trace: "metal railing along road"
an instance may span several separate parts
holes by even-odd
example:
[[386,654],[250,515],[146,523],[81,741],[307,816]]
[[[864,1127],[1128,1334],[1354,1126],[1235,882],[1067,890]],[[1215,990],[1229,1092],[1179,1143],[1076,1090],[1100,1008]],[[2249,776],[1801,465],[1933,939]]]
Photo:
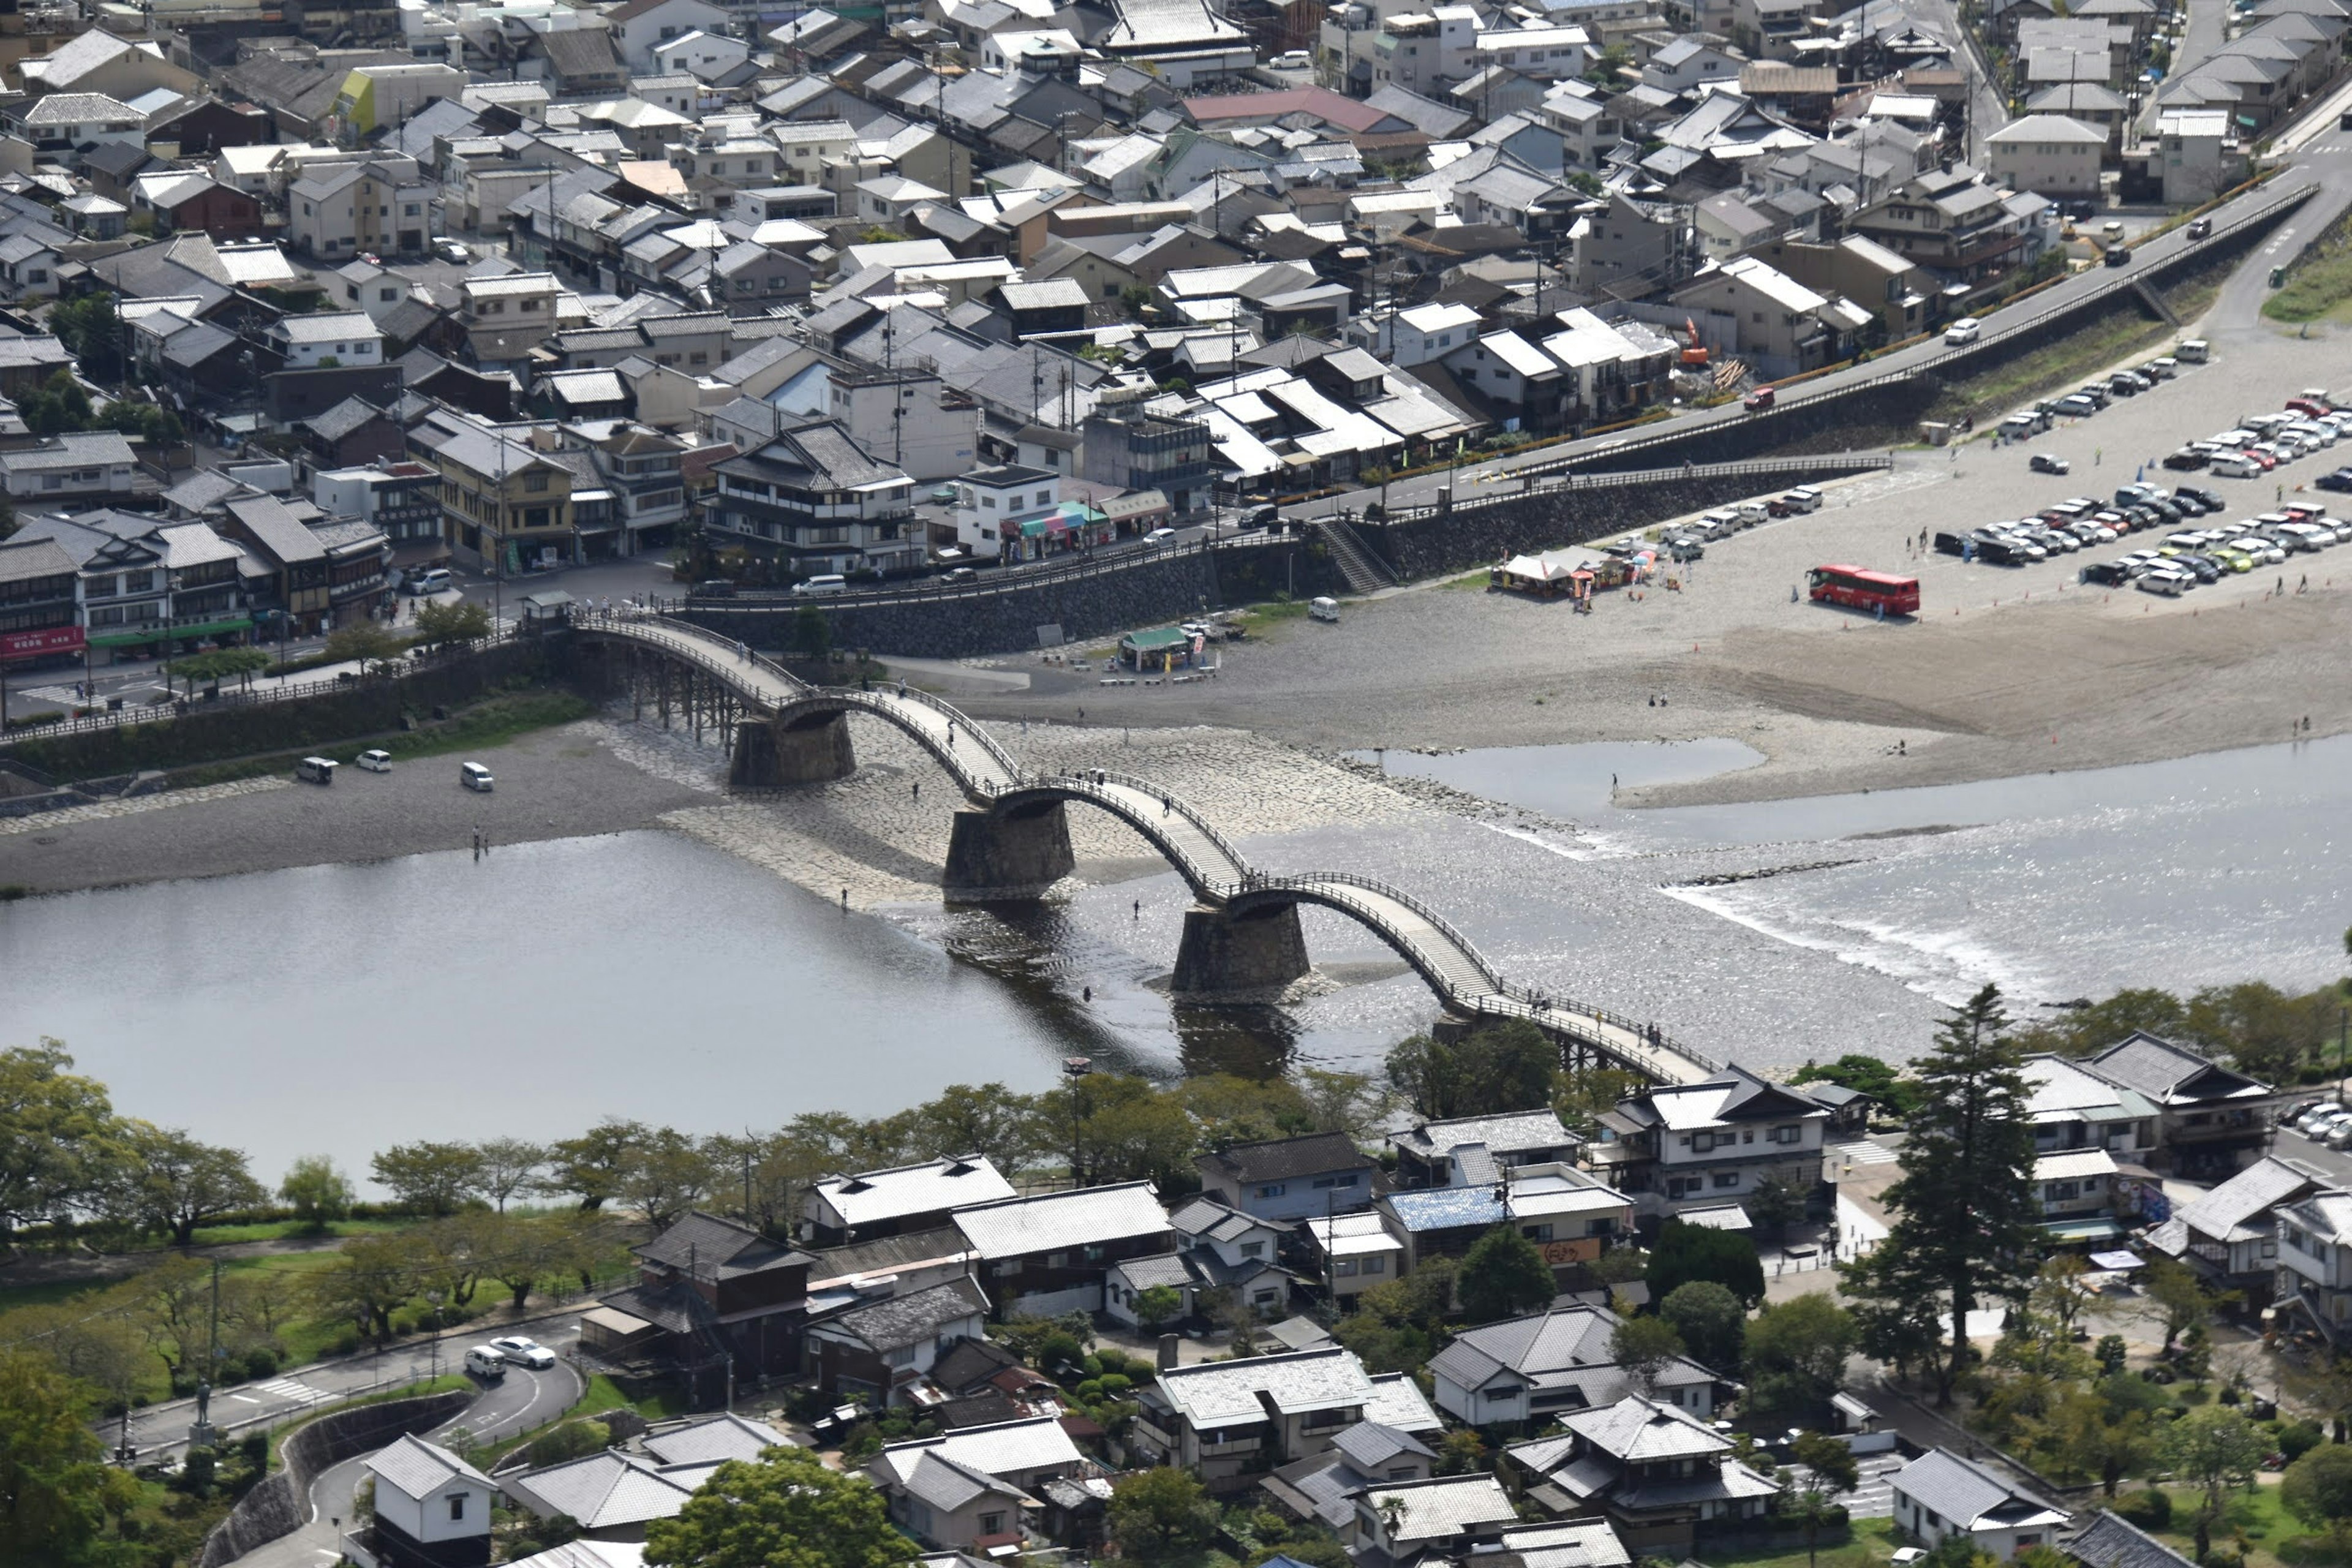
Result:
[[768,614],[805,605],[871,606],[950,601],[996,595],[1011,590],[1086,580],[1143,565],[1224,548],[1252,548],[1276,542],[1259,534],[1220,540],[1207,538],[1157,546],[1137,543],[1083,553],[1077,559],[983,568],[973,580],[951,583],[934,576],[916,584],[858,588],[824,595],[794,595],[786,590],[734,593],[724,598],[688,596],[648,601],[665,615],[688,610],[698,614]]
[[[1513,1005],[1507,1009],[1498,1004],[1486,1009],[1565,1027],[1576,1018],[1586,1018],[1632,1035],[1646,1054],[1677,1056],[1710,1072],[1720,1069],[1721,1064],[1710,1057],[1679,1044],[1650,1024],[1640,1023],[1620,1013],[1527,986],[1506,983],[1498,986],[1496,995]],[[1612,1043],[1609,1049],[1622,1048]]]
[[[1450,512],[1458,513],[1519,500],[1548,488],[1557,491],[1642,487],[1674,480],[1718,478],[1776,478],[1795,475],[1816,475],[1835,467],[1859,472],[1890,470],[1894,459],[1880,454],[1824,454],[1815,458],[1748,459],[1715,463],[1692,463],[1644,469],[1592,472],[1574,469],[1573,459],[1559,458],[1494,472],[1486,480],[1499,486],[1495,490],[1451,500]],[[1508,489],[1507,480],[1541,478],[1563,473],[1571,483],[1564,486]],[[1434,504],[1391,510],[1387,520],[1406,521],[1439,514],[1442,509]]]

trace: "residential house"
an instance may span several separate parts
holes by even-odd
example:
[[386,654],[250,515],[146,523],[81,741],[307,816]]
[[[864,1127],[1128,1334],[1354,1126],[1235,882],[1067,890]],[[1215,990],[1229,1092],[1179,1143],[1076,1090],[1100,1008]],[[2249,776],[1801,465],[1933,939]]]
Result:
[[0,451],[0,484],[13,500],[37,501],[51,507],[64,501],[84,501],[131,494],[137,462],[126,437],[113,430],[52,436],[29,447]]
[[1578,1271],[1634,1226],[1634,1200],[1565,1163],[1494,1169],[1475,1145],[1467,1150],[1470,1165],[1485,1165],[1492,1172],[1475,1184],[1462,1179],[1445,1187],[1401,1191],[1381,1196],[1376,1205],[1391,1233],[1404,1243],[1404,1268],[1409,1273],[1432,1258],[1460,1258],[1494,1227],[1511,1223],[1529,1238],[1553,1268]]
[[1195,1159],[1204,1190],[1229,1206],[1263,1219],[1293,1220],[1364,1208],[1372,1202],[1375,1164],[1347,1135],[1337,1131],[1234,1144]]
[[649,75],[656,70],[655,47],[695,32],[725,34],[729,23],[728,12],[706,0],[629,0],[604,14],[604,21],[622,61],[633,71]]
[[390,565],[399,570],[419,569],[446,562],[450,552],[442,531],[444,515],[439,497],[442,479],[438,470],[422,462],[394,460],[361,467],[315,469],[311,477],[311,499],[327,515],[368,521],[384,533],[392,551]]
[[1871,322],[1871,313],[1847,301],[1816,293],[1755,256],[1743,256],[1703,268],[1672,297],[1674,306],[1697,325],[1703,343],[1720,356],[1744,359],[1759,377],[1776,378],[1817,369],[1852,354],[1858,333]]
[[195,73],[170,61],[162,45],[147,39],[127,38],[101,27],[92,27],[68,39],[45,56],[25,58],[18,67],[26,92],[33,94],[102,94],[127,103],[159,90],[192,97],[204,90],[204,79]]
[[1481,318],[1478,311],[1463,304],[1433,302],[1397,311],[1392,327],[1392,363],[1405,368],[1444,357],[1458,344],[1469,342],[1475,334]]
[[22,537],[0,542],[0,663],[53,655],[78,655],[85,648],[85,632],[80,623],[79,565],[73,554],[53,538]]
[[870,1301],[810,1325],[806,1337],[819,1388],[834,1398],[861,1394],[883,1406],[904,1403],[911,1388],[927,1379],[940,1358],[961,1341],[981,1338],[989,1307],[977,1284],[967,1278],[924,1289]]
[[2158,1109],[2158,1140],[2153,1163],[2175,1174],[2221,1176],[2257,1158],[2269,1142],[2273,1125],[2288,1097],[2273,1087],[2147,1033],[2137,1032],[2084,1061],[2084,1067],[2119,1087],[2136,1091]]
[[374,1505],[366,1544],[373,1560],[383,1568],[479,1568],[491,1561],[491,1510],[499,1488],[488,1477],[448,1450],[411,1434],[364,1458],[362,1468],[373,1478]]
[[12,104],[0,113],[12,130],[32,147],[33,162],[71,168],[79,166],[85,149],[110,142],[143,148],[145,117],[127,104],[100,92],[58,92]]
[[2333,1184],[2326,1173],[2302,1162],[2269,1154],[2181,1206],[2149,1236],[2149,1245],[2187,1264],[2211,1289],[2238,1291],[2251,1314],[2271,1304],[2281,1270],[2278,1211]]
[[[0,279],[5,279],[9,298],[18,300],[56,297],[59,255],[54,245],[36,232],[21,232],[0,238]],[[54,236],[58,232],[37,225],[39,229]]]
[[217,531],[246,545],[251,559],[264,570],[246,581],[258,605],[282,612],[293,635],[308,637],[325,630],[331,602],[328,551],[285,503],[273,495],[234,496],[224,502]]
[[639,1283],[601,1299],[606,1319],[594,1327],[583,1321],[583,1347],[646,1357],[683,1373],[696,1397],[714,1398],[730,1378],[745,1382],[799,1372],[811,1257],[735,1222],[693,1210],[633,1250],[639,1262]]
[[2008,122],[1986,138],[1989,172],[2010,187],[2051,197],[2070,199],[2099,193],[2101,164],[2110,139],[2103,129],[2056,113],[2031,113]]
[[467,349],[476,366],[488,370],[524,359],[548,339],[556,324],[558,300],[564,290],[551,272],[465,277],[457,285],[460,298],[458,322],[465,335]]
[[405,429],[386,412],[359,397],[351,397],[303,423],[304,444],[315,468],[341,469],[397,460],[405,451]]
[[1734,1440],[1680,1406],[1632,1394],[1611,1405],[1563,1415],[1564,1435],[1513,1443],[1505,1449],[1506,1460],[1523,1475],[1527,1500],[1556,1518],[1603,1515],[1625,1546],[1645,1556],[1689,1553],[1701,1532],[1751,1527],[1766,1515],[1781,1489],[1777,1482],[1748,1469],[1733,1457]]
[[1355,1530],[1355,1498],[1374,1485],[1427,1479],[1434,1468],[1435,1451],[1415,1436],[1367,1418],[1339,1431],[1324,1452],[1296,1460],[1267,1474],[1261,1484],[1281,1503],[1303,1519],[1316,1520],[1344,1534]]
[[184,230],[203,231],[220,238],[258,237],[263,230],[262,205],[253,195],[219,184],[202,170],[171,169],[140,174],[130,183],[131,210],[149,216],[158,235]]
[[1023,1510],[1041,1506],[1036,1496],[1046,1481],[1088,1474],[1089,1465],[1056,1416],[1040,1416],[958,1429],[935,1437],[887,1445],[865,1466],[866,1473],[885,1494],[892,1521],[928,1544],[985,1554],[992,1548],[1024,1543]]
[[912,1232],[934,1230],[947,1224],[955,1209],[1016,1197],[1015,1191],[984,1155],[940,1157],[911,1165],[822,1178],[807,1186],[803,1198],[802,1240],[813,1246],[833,1246]]
[[2278,1209],[2281,1272],[2278,1300],[2282,1312],[2316,1331],[2338,1352],[2352,1342],[2352,1192],[2333,1189],[2315,1193]]
[[340,261],[360,254],[422,255],[435,226],[430,205],[436,191],[412,157],[380,153],[362,161],[307,169],[287,192],[287,237],[299,250],[322,260]]
[[1594,1171],[1633,1197],[1645,1226],[1699,1211],[1726,1209],[1769,1182],[1811,1194],[1822,1182],[1822,1134],[1830,1114],[1801,1088],[1771,1083],[1737,1066],[1698,1084],[1658,1086],[1628,1098],[1601,1116],[1601,1140],[1587,1151]]
[[2024,1073],[2030,1090],[2028,1111],[2032,1122],[2036,1154],[2086,1149],[2105,1150],[2123,1161],[2137,1163],[2150,1159],[2158,1145],[2158,1113],[2153,1104],[2137,1091],[2117,1085],[2077,1061],[2051,1055],[2035,1055],[2025,1059]]
[[1024,518],[1041,519],[1059,503],[1063,476],[1053,471],[1015,464],[999,464],[970,470],[957,477],[958,499],[952,510],[958,542],[971,558],[1023,558],[1021,524]]
[[1977,1551],[2007,1562],[2026,1547],[2050,1544],[2071,1520],[2065,1509],[1998,1476],[1985,1466],[1937,1447],[1916,1458],[1891,1478],[1895,1526],[1931,1550],[1954,1534],[1968,1536]]
[[1391,1231],[1386,1213],[1366,1212],[1301,1221],[1307,1254],[1334,1310],[1343,1314],[1353,1310],[1362,1290],[1403,1275],[1408,1253],[1405,1240]]
[[711,534],[772,561],[796,578],[817,574],[901,570],[921,564],[928,552],[913,510],[913,482],[901,468],[871,456],[836,420],[810,418],[792,425],[754,451],[726,458],[715,466],[719,486],[705,501],[704,526]]
[[[1457,1152],[1475,1146],[1498,1168],[1572,1161],[1584,1140],[1564,1128],[1556,1113],[1544,1110],[1425,1121],[1390,1139],[1399,1154],[1397,1179],[1405,1187],[1444,1186],[1459,1178],[1461,1166]],[[1472,1172],[1469,1179],[1490,1183],[1491,1174]]]
[[369,315],[356,310],[283,316],[269,325],[265,340],[281,358],[285,369],[307,369],[371,366],[383,362],[382,331]]
[[1495,1474],[1477,1473],[1404,1481],[1378,1481],[1356,1494],[1348,1538],[1358,1561],[1384,1563],[1403,1568],[1414,1563],[1458,1562],[1479,1547],[1497,1544],[1504,1529],[1518,1521],[1513,1500]]
[[2247,166],[2238,138],[2232,134],[2230,112],[2224,109],[2167,109],[2158,115],[2157,146],[2161,162],[2162,200],[2171,205],[2202,205],[2234,186],[2243,179]]
[[1181,1205],[1168,1218],[1178,1242],[1174,1252],[1128,1259],[1114,1266],[1107,1276],[1105,1309],[1112,1317],[1129,1323],[1139,1322],[1138,1301],[1143,1292],[1160,1286],[1174,1289],[1180,1301],[1175,1319],[1193,1316],[1201,1291],[1228,1291],[1234,1303],[1266,1318],[1287,1311],[1293,1276],[1276,1260],[1289,1226],[1281,1222],[1267,1222],[1234,1209],[1216,1197],[1204,1194]]
[[2195,1568],[2190,1559],[2104,1507],[2084,1530],[2065,1543],[2062,1550],[2085,1568]]
[[1856,210],[1849,220],[1849,228],[1959,282],[1975,282],[2015,266],[2026,243],[2022,221],[2008,210],[2000,189],[1977,182],[1974,172],[1962,165],[1917,174],[1888,195]]
[[[1823,295],[1844,298],[1878,316],[1877,340],[1894,342],[1917,336],[1936,323],[1938,286],[1923,267],[1864,237],[1848,236],[1826,245],[1788,239],[1763,245],[1754,254],[1801,285]],[[1810,1090],[1821,1099],[1820,1085]]]
[[1273,1468],[1324,1453],[1340,1431],[1362,1421],[1378,1398],[1371,1382],[1353,1352],[1334,1348],[1164,1369],[1139,1395],[1140,1407],[1129,1433],[1129,1445],[1150,1463],[1191,1469],[1215,1493],[1244,1489]]
[[1104,1310],[1104,1279],[1112,1267],[1127,1259],[1167,1251],[1173,1238],[1169,1219],[1147,1182],[1139,1182],[1008,1199],[959,1209],[952,1218],[974,1256],[974,1272],[1000,1315],[1050,1316],[1067,1310]]
[[543,1521],[566,1520],[579,1528],[578,1544],[592,1542],[642,1542],[652,1521],[674,1517],[719,1465],[733,1460],[753,1461],[767,1449],[790,1444],[784,1435],[763,1424],[728,1413],[646,1436],[643,1454],[614,1449],[509,1477],[501,1485],[516,1506]]
[[1484,1427],[1548,1425],[1567,1411],[1612,1406],[1630,1394],[1649,1392],[1661,1402],[1711,1419],[1719,1390],[1716,1375],[1689,1359],[1677,1356],[1656,1373],[1653,1386],[1614,1362],[1610,1342],[1622,1321],[1615,1312],[1597,1306],[1574,1306],[1465,1330],[1429,1363],[1437,1408],[1465,1425]]

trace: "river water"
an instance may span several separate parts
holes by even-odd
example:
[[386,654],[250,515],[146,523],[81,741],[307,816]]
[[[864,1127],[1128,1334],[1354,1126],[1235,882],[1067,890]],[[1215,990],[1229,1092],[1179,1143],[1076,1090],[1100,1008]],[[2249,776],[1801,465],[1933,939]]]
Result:
[[[1428,991],[1361,929],[1326,910],[1303,913],[1325,992],[1278,1009],[1174,1008],[1165,993],[1187,894],[1172,874],[1097,887],[1030,910],[908,906],[855,915],[680,834],[644,832],[504,847],[481,868],[462,852],[129,888],[0,905],[0,1044],[58,1036],[127,1111],[246,1148],[267,1177],[301,1152],[330,1151],[357,1174],[372,1151],[413,1138],[562,1137],[612,1113],[700,1131],[770,1128],[803,1110],[887,1113],[960,1081],[1043,1088],[1070,1054],[1142,1071],[1274,1070],[1293,1060],[1363,1067],[1433,1016]],[[2342,889],[2352,885],[2352,738],[2124,768],[1864,795],[1633,813],[1609,805],[1609,785],[1697,776],[1756,760],[1736,742],[1521,749],[1429,758],[1390,753],[1385,763],[1526,810],[1243,839],[1251,859],[1278,872],[1338,867],[1386,878],[1429,898],[1513,977],[1649,1019],[1712,1055],[1777,1068],[1858,1049],[1897,1060],[1921,1048],[1942,1006],[1994,979],[2020,1009],[2131,984],[2185,987],[2252,976],[2307,987],[2341,973]]]

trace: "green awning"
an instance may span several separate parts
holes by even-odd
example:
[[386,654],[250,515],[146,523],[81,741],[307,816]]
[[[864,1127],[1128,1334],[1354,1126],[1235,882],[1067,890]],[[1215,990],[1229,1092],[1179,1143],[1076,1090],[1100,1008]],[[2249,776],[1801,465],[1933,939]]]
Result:
[[1141,652],[1188,646],[1192,640],[1191,636],[1181,628],[1167,627],[1128,634],[1120,639],[1123,646]]
[[2063,1242],[2087,1242],[2120,1237],[2124,1233],[2122,1226],[2114,1219],[2104,1217],[2084,1218],[2044,1222],[2042,1228],[2053,1240]]
[[152,625],[87,638],[91,646],[107,647],[135,645],[167,639],[171,640],[215,635],[223,632],[250,630],[253,623],[248,616],[191,626],[168,626]]

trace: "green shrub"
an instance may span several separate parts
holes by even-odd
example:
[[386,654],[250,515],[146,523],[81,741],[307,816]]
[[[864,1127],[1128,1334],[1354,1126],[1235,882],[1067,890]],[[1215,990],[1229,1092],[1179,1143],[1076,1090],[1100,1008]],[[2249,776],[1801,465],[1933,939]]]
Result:
[[2168,1494],[2152,1487],[2142,1490],[2122,1494],[2113,1505],[2116,1512],[2126,1521],[2145,1530],[2160,1531],[2169,1527],[2173,1512],[2172,1500]]
[[268,1347],[259,1347],[247,1353],[243,1360],[243,1367],[247,1379],[259,1380],[274,1377],[278,1370],[278,1358],[276,1352]]
[[534,1468],[549,1466],[599,1452],[610,1445],[610,1429],[604,1423],[593,1420],[577,1420],[555,1427],[531,1442],[526,1450],[529,1462]]
[[2279,1450],[2290,1464],[2325,1441],[2325,1435],[2315,1424],[2306,1421],[2281,1424],[2278,1431],[2277,1443]]

